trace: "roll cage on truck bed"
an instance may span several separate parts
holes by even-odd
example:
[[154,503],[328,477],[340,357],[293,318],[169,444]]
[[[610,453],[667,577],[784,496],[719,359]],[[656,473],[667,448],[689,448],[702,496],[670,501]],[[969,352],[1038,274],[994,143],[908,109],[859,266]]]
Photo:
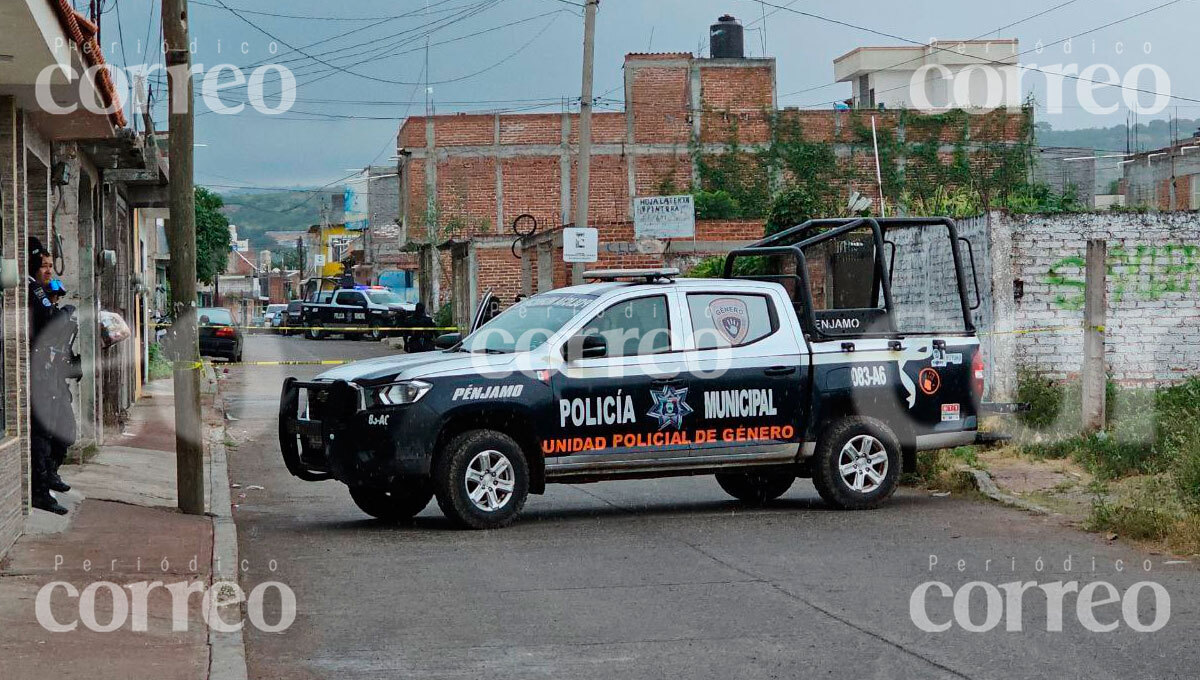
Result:
[[[497,350],[468,336],[446,351],[381,358],[336,368],[310,381],[285,380],[280,410],[280,442],[288,469],[303,480],[342,480],[361,509],[380,519],[398,520],[419,513],[435,495],[444,513],[459,525],[491,529],[513,521],[528,493],[541,493],[548,482],[587,482],[607,479],[714,474],[723,490],[744,501],[760,502],[781,496],[799,476],[811,477],[821,497],[838,508],[869,508],[882,503],[895,490],[901,470],[914,469],[917,451],[973,443],[982,405],[984,369],[972,314],[981,304],[971,244],[949,218],[863,218],[814,219],[729,253],[721,279],[675,279],[676,270],[623,270],[584,274],[595,283],[549,291],[529,298],[482,327],[505,327],[526,312],[557,304],[562,321],[537,348]],[[597,339],[591,332],[602,321],[644,329],[661,328],[666,338],[648,350]],[[723,339],[711,347],[700,340],[702,331]],[[526,367],[512,372],[518,353]],[[499,368],[507,378],[488,379]],[[723,373],[709,371],[723,359]]]

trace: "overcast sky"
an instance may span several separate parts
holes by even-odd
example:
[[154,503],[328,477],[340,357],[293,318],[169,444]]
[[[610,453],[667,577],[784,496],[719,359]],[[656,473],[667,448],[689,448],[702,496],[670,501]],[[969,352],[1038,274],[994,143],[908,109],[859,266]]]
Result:
[[[196,49],[192,60],[209,68],[222,62],[247,67],[278,62],[294,70],[300,83],[294,108],[283,115],[265,116],[248,107],[239,115],[200,114],[197,119],[196,181],[208,185],[285,186],[326,184],[370,163],[389,163],[401,118],[424,113],[425,34],[431,26],[428,73],[437,113],[505,109],[557,111],[580,94],[583,20],[577,0],[293,0],[285,3],[248,0],[191,0],[191,27]],[[942,0],[857,0],[853,3],[815,0],[601,0],[596,31],[595,94],[604,97],[597,110],[620,106],[623,95],[622,62],[625,52],[706,50],[709,23],[727,11],[744,22],[748,55],[776,57],[781,106],[822,107],[851,95],[848,83],[833,83],[832,59],[858,46],[903,45],[903,40],[1018,37],[1024,65],[1110,64],[1121,78],[1137,64],[1157,64],[1170,78],[1171,108],[1156,117],[1200,117],[1200,70],[1196,66],[1200,0],[1184,0],[1072,40],[1070,55],[1058,43],[1035,54],[1034,49],[1171,2],[1167,0],[1016,0],[983,3]],[[119,0],[120,31],[115,8],[104,15],[103,40],[109,61],[118,65],[147,63],[146,36],[155,41],[159,30],[158,0]],[[1076,96],[1076,81],[1066,80],[1063,113],[1052,115],[1040,107],[1036,117],[1059,129],[1123,124],[1128,110],[1125,105],[1106,117],[1085,112]],[[1045,76],[1031,71],[1024,79],[1043,107],[1047,99]],[[1121,90],[1107,87],[1095,95],[1100,104],[1121,103]],[[368,77],[335,71],[287,47],[291,44],[316,58]],[[243,13],[244,20],[220,5],[234,9],[314,17],[306,19]],[[840,25],[775,7],[790,7],[855,26]],[[245,98],[244,90],[234,88],[224,97],[229,104]],[[1140,88],[1162,91],[1145,72]],[[165,128],[165,111],[159,108],[154,117]],[[1060,5],[1043,16],[1021,21]],[[1142,94],[1147,107],[1154,96]]]

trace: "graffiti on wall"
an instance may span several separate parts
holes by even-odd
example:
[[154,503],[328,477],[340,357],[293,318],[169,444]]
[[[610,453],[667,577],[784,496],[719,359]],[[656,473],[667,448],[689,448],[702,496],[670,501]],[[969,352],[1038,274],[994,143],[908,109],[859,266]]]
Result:
[[[1156,301],[1169,293],[1185,293],[1200,290],[1200,244],[1166,244],[1162,245],[1115,246],[1109,250],[1107,258],[1107,271],[1114,304],[1129,299]],[[1085,261],[1083,255],[1072,255],[1061,259],[1049,267],[1044,280],[1051,288],[1056,307],[1066,310],[1079,310],[1083,308],[1085,287],[1084,274]]]

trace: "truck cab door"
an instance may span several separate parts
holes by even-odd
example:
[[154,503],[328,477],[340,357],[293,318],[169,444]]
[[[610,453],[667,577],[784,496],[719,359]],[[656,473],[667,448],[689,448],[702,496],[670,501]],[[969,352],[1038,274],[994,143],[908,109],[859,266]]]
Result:
[[498,302],[493,294],[491,290],[487,290],[480,300],[473,314],[470,326],[462,337],[474,332],[489,321],[499,313]]
[[741,290],[730,292],[683,289],[676,291],[684,317],[688,393],[696,405],[694,442],[692,454],[696,462],[731,463],[795,462],[803,436],[809,390],[809,357],[792,304],[774,287],[764,286],[758,290]]
[[[685,464],[689,456],[698,406],[694,396],[689,393],[683,374],[686,367],[677,331],[681,322],[669,291],[635,293],[611,302],[589,319],[564,343],[565,361],[552,378],[554,395],[552,413],[546,414],[548,436],[543,436],[541,443],[549,476],[583,475],[587,473],[642,470],[659,466]],[[604,353],[586,349],[588,337],[605,339]]]

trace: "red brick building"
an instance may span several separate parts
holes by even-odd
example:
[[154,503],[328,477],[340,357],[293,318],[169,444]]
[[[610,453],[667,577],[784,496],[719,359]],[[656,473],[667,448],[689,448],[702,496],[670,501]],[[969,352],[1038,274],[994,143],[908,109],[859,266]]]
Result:
[[[432,271],[441,258],[431,245],[480,240],[504,241],[502,256],[508,260],[495,271],[520,276],[520,269],[509,248],[513,239],[510,223],[519,215],[532,214],[542,232],[570,223],[574,210],[578,147],[578,113],[464,114],[408,118],[400,129],[398,143],[401,148],[401,215],[406,240],[422,250],[422,272]],[[746,58],[698,59],[687,53],[629,54],[625,60],[625,112],[594,113],[589,214],[595,226],[628,222],[634,196],[657,195],[665,180],[684,188],[691,184],[694,172],[691,143],[724,146],[735,118],[742,142],[750,144],[767,141],[767,117],[775,107],[775,60]],[[439,263],[444,275],[436,282],[422,276],[422,299],[448,300],[449,267]],[[493,286],[490,277],[478,282],[482,287],[513,288],[512,284]]]
[[[563,275],[549,276],[546,249],[575,214],[578,153],[578,113],[453,114],[408,118],[399,130],[401,240],[419,256],[421,299],[438,305],[455,298],[457,318],[465,318],[478,296],[490,288],[506,301],[519,292],[527,294],[577,281],[581,266],[570,277],[558,251],[549,256]],[[706,255],[721,254],[763,235],[762,221],[698,225],[695,240],[637,244],[630,221],[634,197],[661,195],[668,186],[680,192],[699,184],[698,156],[724,153],[733,137],[746,149],[769,144],[777,110],[774,58],[699,58],[687,53],[627,54],[624,65],[626,111],[594,113],[588,214],[593,226],[600,228],[600,266],[686,266]],[[864,143],[862,114],[857,111],[788,109],[778,115],[796,122],[805,140],[830,145],[840,165],[859,169],[865,194],[875,195],[874,158],[869,135]],[[902,111],[871,111],[881,132],[911,143],[932,142],[940,162],[949,162],[965,136],[969,146],[984,138],[1019,139],[1023,117],[1001,109],[993,114],[968,116],[958,126],[913,126],[906,130]],[[524,241],[524,255],[514,249],[513,219],[532,214],[542,236]],[[920,159],[898,162],[912,173],[921,172]]]

